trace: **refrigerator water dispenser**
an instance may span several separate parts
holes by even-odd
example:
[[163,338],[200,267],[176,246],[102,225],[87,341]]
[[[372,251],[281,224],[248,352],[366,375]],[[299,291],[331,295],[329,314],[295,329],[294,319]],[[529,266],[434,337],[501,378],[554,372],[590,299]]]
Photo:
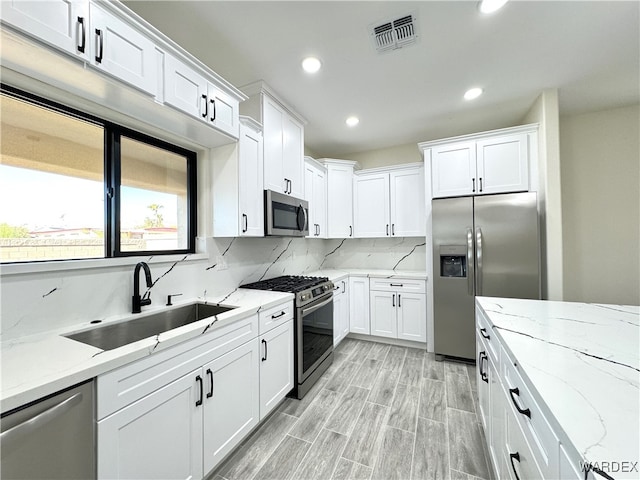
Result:
[[467,252],[465,246],[454,246],[449,245],[440,247],[440,277],[459,277],[466,278],[467,274]]

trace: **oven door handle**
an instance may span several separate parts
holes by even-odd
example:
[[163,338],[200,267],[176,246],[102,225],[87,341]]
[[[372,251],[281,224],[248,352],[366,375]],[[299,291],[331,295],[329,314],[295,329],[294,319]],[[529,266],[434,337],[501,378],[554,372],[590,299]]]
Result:
[[303,317],[327,305],[332,302],[333,298],[333,294],[332,292],[328,299],[316,305],[314,305],[308,308],[303,308],[302,311],[302,315]]

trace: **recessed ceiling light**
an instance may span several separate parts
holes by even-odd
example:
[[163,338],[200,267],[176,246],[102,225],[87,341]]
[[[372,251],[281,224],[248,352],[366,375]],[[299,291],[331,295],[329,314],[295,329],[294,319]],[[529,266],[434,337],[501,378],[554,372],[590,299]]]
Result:
[[315,57],[306,57],[302,62],[302,66],[305,71],[309,73],[316,73],[321,67],[321,63],[319,59]]
[[464,97],[465,100],[472,100],[480,96],[483,92],[484,91],[480,88],[476,87],[470,89],[465,92]]
[[355,127],[359,122],[359,118],[355,116],[351,116],[346,119],[346,124],[350,127]]
[[479,2],[478,7],[481,13],[486,14],[492,13],[500,9],[506,4],[508,0],[483,0]]

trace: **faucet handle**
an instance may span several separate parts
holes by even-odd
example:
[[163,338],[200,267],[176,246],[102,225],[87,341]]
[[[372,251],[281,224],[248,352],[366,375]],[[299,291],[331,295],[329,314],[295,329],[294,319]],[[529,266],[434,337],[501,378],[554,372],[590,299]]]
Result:
[[180,296],[183,294],[181,293],[177,294],[173,294],[167,295],[167,301],[166,306],[172,306],[172,297],[179,296]]

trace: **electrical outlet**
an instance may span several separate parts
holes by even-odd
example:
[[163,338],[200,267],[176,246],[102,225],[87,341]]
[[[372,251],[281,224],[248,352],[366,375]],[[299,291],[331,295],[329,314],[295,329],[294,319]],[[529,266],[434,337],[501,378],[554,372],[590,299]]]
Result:
[[219,254],[216,258],[216,270],[224,270],[228,269],[228,266],[224,257],[222,257],[224,256]]

